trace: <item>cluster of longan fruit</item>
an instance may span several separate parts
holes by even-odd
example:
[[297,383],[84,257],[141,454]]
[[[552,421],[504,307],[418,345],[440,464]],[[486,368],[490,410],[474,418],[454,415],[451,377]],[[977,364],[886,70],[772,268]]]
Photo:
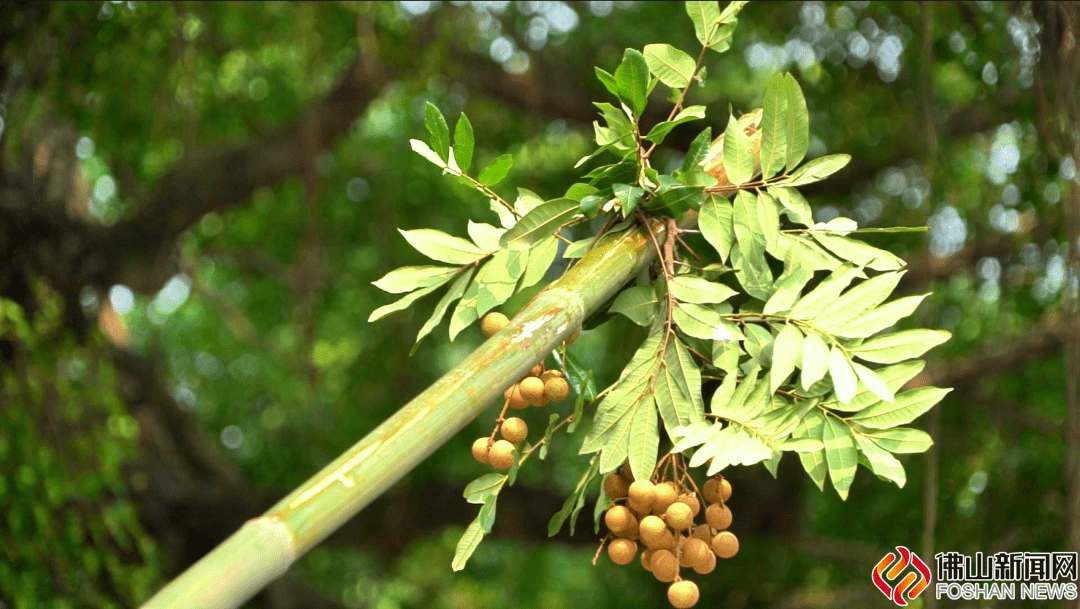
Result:
[[[478,462],[488,464],[500,470],[509,469],[513,464],[515,446],[525,440],[529,434],[527,424],[518,417],[504,418],[507,409],[524,410],[531,406],[542,407],[551,402],[558,402],[568,398],[570,391],[569,384],[560,370],[547,370],[541,362],[533,367],[525,377],[507,389],[504,395],[506,401],[491,436],[476,439],[472,446],[472,455]],[[486,314],[481,323],[482,332],[489,338],[503,328],[508,322],[506,316],[497,312]],[[496,434],[501,434],[502,439],[496,440]]]
[[[639,542],[645,547],[640,559],[642,566],[662,582],[672,582],[667,592],[670,603],[678,609],[693,607],[699,601],[699,588],[694,582],[680,578],[680,568],[690,568],[699,574],[707,574],[715,570],[717,558],[731,558],[738,552],[739,542],[734,534],[726,530],[732,524],[732,513],[725,504],[732,491],[730,483],[720,475],[708,480],[702,488],[700,495],[706,506],[704,511],[698,493],[672,481],[653,482],[649,480],[633,480],[625,467],[623,473],[615,472],[604,478],[604,492],[616,503],[605,512],[604,520],[613,538],[608,545],[608,556],[618,565],[628,565],[637,556]],[[703,511],[705,523],[695,524],[695,520]]]

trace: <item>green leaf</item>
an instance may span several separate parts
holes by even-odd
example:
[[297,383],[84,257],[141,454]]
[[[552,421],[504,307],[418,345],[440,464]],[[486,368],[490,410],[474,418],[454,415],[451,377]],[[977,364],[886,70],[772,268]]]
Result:
[[669,286],[670,293],[678,300],[682,302],[703,304],[720,303],[739,293],[724,284],[708,281],[700,277],[692,275],[680,275],[673,278]]
[[824,309],[840,296],[841,292],[857,277],[865,276],[861,268],[845,265],[836,269],[836,270],[805,296],[797,301],[791,310],[790,316],[797,319],[806,320],[816,319]]
[[749,355],[756,361],[766,368],[772,366],[772,349],[774,341],[774,336],[770,331],[763,327],[756,324],[746,324],[744,329],[747,339],[743,346]]
[[804,164],[794,171],[786,178],[776,184],[791,187],[806,185],[819,182],[843,168],[850,162],[851,156],[843,153],[816,158]]
[[561,226],[580,214],[579,203],[571,199],[560,198],[548,202],[535,208],[519,220],[517,224],[503,235],[500,243],[505,248],[513,250],[525,250],[545,239],[552,236]]
[[506,229],[498,228],[485,223],[476,223],[469,219],[467,230],[471,240],[483,251],[492,253],[500,249],[499,242],[501,235],[505,233]]
[[481,526],[481,519],[479,514],[475,520],[468,526],[459,541],[457,545],[454,558],[452,564],[453,571],[460,571],[466,566],[467,562],[484,537],[484,532]]
[[885,335],[871,339],[859,346],[851,348],[851,353],[866,361],[889,364],[921,356],[930,349],[945,342],[951,337],[951,333],[940,330],[916,329]]
[[847,404],[855,396],[858,384],[858,379],[852,367],[852,363],[845,352],[838,345],[834,345],[829,355],[829,370],[836,394],[841,403]]
[[649,79],[649,68],[643,55],[635,49],[625,49],[623,59],[613,75],[616,81],[619,99],[628,106],[636,117],[640,117],[645,110],[647,99],[647,91]]
[[828,346],[817,332],[810,331],[806,335],[803,343],[801,385],[805,391],[826,376],[829,366],[830,351]]
[[431,136],[430,144],[435,153],[444,161],[449,161],[449,152],[450,148],[449,137],[449,131],[447,123],[440,110],[431,102],[427,102],[425,106],[425,125]]
[[804,267],[814,271],[823,270],[833,271],[842,264],[842,262],[810,238],[803,235],[780,233],[775,249],[771,252],[775,257],[783,259],[787,267],[794,266]]
[[905,297],[880,306],[849,321],[834,333],[838,336],[849,338],[867,338],[894,325],[901,319],[912,314],[920,304],[929,294]]
[[619,150],[632,150],[635,144],[634,139],[635,129],[625,112],[608,103],[593,103],[600,110],[607,126],[600,126],[599,122],[594,122],[594,128],[596,143],[600,146],[611,146]]
[[439,157],[438,155],[427,143],[420,140],[410,139],[410,146],[412,150],[433,164],[445,170],[455,173],[454,171],[449,169],[447,161]]
[[763,102],[763,113],[760,126],[762,132],[761,149],[761,159],[762,179],[767,180],[784,169],[787,159],[788,148],[786,139],[786,135],[788,102],[784,76],[778,73],[770,82],[765,91]]
[[813,276],[809,270],[802,268],[796,268],[788,275],[779,279],[775,286],[775,292],[764,305],[763,314],[774,314],[787,312],[799,297],[803,288]]
[[662,213],[674,218],[680,218],[687,210],[699,208],[705,198],[703,186],[677,186],[666,191],[644,204],[643,208],[653,213]]
[[645,139],[652,142],[658,143],[662,143],[668,134],[677,125],[691,121],[705,118],[705,106],[697,105],[687,107],[682,110],[671,120],[658,123],[651,129]]
[[[885,384],[888,391],[894,394],[905,384],[917,375],[924,367],[926,363],[921,360],[915,360],[900,363],[879,369],[875,373]],[[830,409],[851,412],[857,412],[882,400],[864,382],[860,382],[855,397],[845,405],[834,402],[830,402],[826,404]],[[857,362],[852,362],[853,366],[858,366]]]
[[886,429],[909,423],[926,412],[944,398],[951,390],[933,387],[920,387],[896,395],[894,402],[879,402],[868,407],[851,416],[849,420],[871,429]]
[[645,190],[639,187],[628,184],[617,183],[612,185],[614,195],[620,202],[622,212],[624,217],[629,218],[645,194]]
[[659,433],[657,421],[657,415],[651,404],[651,400],[647,400],[638,406],[634,414],[629,433],[629,440],[628,455],[630,467],[635,479],[650,479],[656,464],[659,444]]
[[519,289],[530,287],[543,279],[547,271],[557,254],[558,244],[558,239],[553,236],[533,246],[529,251],[528,262],[522,277]]
[[720,255],[722,261],[726,261],[735,239],[733,223],[733,208],[731,202],[719,195],[714,194],[708,196],[701,208],[699,218],[699,226],[704,237]]
[[703,420],[704,405],[701,393],[701,382],[700,371],[690,354],[680,340],[675,339],[670,341],[664,356],[664,363],[655,381],[655,400],[666,430],[670,433],[676,428]]
[[[712,140],[711,131],[711,127],[707,127],[701,133],[692,140],[687,153],[685,157],[681,168],[683,172],[688,172],[700,166],[706,159]],[[711,195],[710,198],[714,196],[719,197],[719,195]]]
[[889,452],[903,454],[926,452],[934,443],[931,437],[926,432],[916,429],[899,427],[881,430],[869,429],[857,424],[854,430],[861,435],[872,440],[876,444]]
[[[827,470],[826,455],[824,448],[818,452],[800,452],[799,457],[804,469],[819,488],[823,491]],[[817,410],[813,410],[803,419],[792,433],[792,437],[796,439],[809,439],[823,442],[823,432],[825,423],[824,416]]]
[[659,301],[652,286],[637,286],[623,290],[615,299],[609,310],[612,313],[622,314],[638,325],[648,327],[652,324],[659,310]]
[[452,342],[461,331],[479,319],[477,311],[477,305],[480,293],[483,290],[478,282],[474,281],[467,286],[466,290],[451,315],[449,326],[449,337]]
[[776,198],[785,209],[787,214],[793,221],[806,226],[811,226],[813,223],[813,217],[811,209],[807,200],[795,188],[769,186],[766,191]]
[[883,271],[897,270],[905,265],[904,261],[891,253],[851,238],[833,234],[826,234],[819,232],[812,232],[813,238],[830,251],[842,259],[876,270]]
[[488,263],[481,268],[476,277],[476,282],[481,288],[478,293],[476,305],[477,315],[482,316],[488,311],[500,305],[510,298],[515,291],[518,280],[524,272],[527,261],[527,252],[510,250],[499,250]]
[[901,463],[891,454],[867,438],[855,433],[853,436],[859,449],[868,461],[874,474],[893,482],[902,489],[906,482],[906,473]]
[[790,377],[795,368],[796,362],[802,354],[802,348],[804,339],[803,335],[795,325],[787,322],[776,337],[773,348],[773,363],[770,373],[770,388],[773,393]]
[[764,256],[754,257],[744,256],[740,248],[734,248],[731,253],[731,263],[735,270],[737,279],[749,295],[761,301],[766,301],[771,297],[774,280],[770,269]]
[[566,198],[572,199],[580,202],[585,197],[599,192],[598,189],[588,184],[582,183],[579,182],[571,185],[567,190],[564,196]]
[[694,74],[696,63],[691,56],[667,44],[651,44],[644,47],[644,56],[650,71],[662,82],[670,87],[678,89],[687,86]]
[[455,275],[460,269],[455,267],[433,266],[407,266],[393,270],[371,284],[389,293],[404,293],[429,286],[443,283]]
[[808,438],[799,438],[797,439],[789,439],[780,444],[780,448],[785,451],[804,453],[815,453],[824,449],[824,444],[820,439]]
[[[723,150],[723,165],[731,185],[737,186],[749,181],[754,176],[754,156],[749,138],[735,117],[731,114],[724,137]],[[745,191],[740,191],[740,196]]]
[[847,291],[841,296],[832,302],[826,305],[816,317],[818,321],[815,325],[821,329],[831,331],[843,326],[851,320],[884,301],[894,291],[905,271],[882,274],[862,282]]
[[603,85],[613,96],[617,97],[619,96],[618,85],[614,76],[610,73],[598,67],[593,68],[598,79]]
[[794,77],[789,72],[785,77],[785,87],[788,111],[784,137],[787,144],[787,167],[789,171],[798,166],[804,157],[809,145],[809,120],[806,102],[800,87]]
[[452,284],[450,288],[437,304],[432,314],[424,324],[417,336],[414,344],[413,351],[422,339],[430,333],[442,320],[451,303],[461,297],[474,274],[475,268],[467,268],[464,272],[459,275],[456,281]]
[[688,335],[706,340],[729,341],[736,341],[745,340],[745,337],[735,324],[722,318],[716,310],[702,305],[687,303],[682,303],[675,307],[672,313],[674,323]]
[[543,438],[543,442],[539,450],[539,454],[538,456],[540,460],[545,460],[552,441],[552,437],[555,427],[561,416],[557,413],[551,413],[549,416],[549,421],[545,429]]
[[420,253],[434,260],[451,264],[462,265],[471,263],[483,257],[486,253],[467,240],[452,236],[440,231],[432,229],[426,229],[406,230],[398,229],[407,241]]
[[[571,353],[566,351],[564,364],[568,380],[573,390],[586,401],[590,402],[596,399],[596,387],[592,375],[592,371],[586,367]],[[580,420],[579,416],[574,420]]]
[[725,24],[735,22],[738,14],[749,1],[741,0],[743,1],[735,1],[729,2],[727,6],[724,9],[719,18],[720,22]]
[[852,366],[859,380],[876,396],[887,402],[894,402],[894,392],[883,379],[878,376],[876,372],[857,362],[852,362]]
[[457,164],[461,171],[467,173],[470,169],[473,157],[474,147],[474,133],[470,122],[463,111],[455,127],[454,138],[454,156]]
[[513,165],[512,155],[506,154],[495,159],[482,170],[478,177],[478,181],[486,186],[491,187],[502,181],[509,173]]
[[499,493],[507,479],[507,475],[490,473],[480,477],[470,482],[466,487],[463,494],[468,503],[477,504],[484,504],[488,498]]
[[548,530],[549,536],[555,536],[567,519],[571,519],[571,534],[573,534],[574,525],[581,508],[584,504],[586,491],[590,482],[597,475],[597,460],[595,456],[590,462],[589,466],[581,476],[574,490],[564,503],[561,510],[553,515],[549,523]]
[[720,24],[720,14],[719,3],[715,0],[710,1],[687,1],[685,5],[686,11],[693,23],[696,37],[702,45],[707,47]]
[[748,191],[740,190],[735,200],[733,208],[733,225],[737,243],[744,260],[764,264],[765,246],[766,241],[759,221],[757,201],[756,197]]
[[437,284],[415,291],[392,303],[377,308],[369,315],[368,322],[373,322],[386,316],[405,309],[421,298],[431,293],[449,280],[448,278]]
[[850,486],[854,478],[857,467],[857,454],[853,436],[849,427],[841,421],[831,416],[826,415],[822,432],[822,440],[825,446],[826,462],[828,466],[829,475],[835,488],[842,499],[846,500]]

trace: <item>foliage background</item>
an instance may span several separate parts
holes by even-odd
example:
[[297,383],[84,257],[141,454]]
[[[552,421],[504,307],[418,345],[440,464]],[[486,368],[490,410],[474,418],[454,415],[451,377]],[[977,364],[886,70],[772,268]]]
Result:
[[[617,2],[109,3],[9,3],[0,8],[0,235],[0,340],[0,607],[134,607],[178,571],[346,448],[480,343],[475,327],[450,344],[439,330],[408,358],[408,348],[432,302],[371,325],[364,320],[388,298],[369,282],[418,258],[394,229],[430,227],[461,235],[467,219],[491,216],[482,197],[445,179],[407,148],[409,137],[424,137],[423,104],[430,99],[450,118],[466,109],[478,134],[477,165],[510,151],[517,163],[500,192],[523,186],[551,199],[573,182],[575,161],[589,150],[593,101],[606,97],[591,68],[615,69],[624,49],[659,41],[694,49],[693,28],[678,4]],[[1062,32],[1079,33],[1076,8],[1054,3],[753,2],[743,11],[732,49],[708,64],[708,80],[688,101],[707,105],[715,134],[726,123],[728,103],[739,113],[756,108],[771,74],[790,69],[803,85],[811,114],[811,156],[843,152],[855,157],[849,169],[805,191],[820,221],[844,214],[868,226],[929,225],[930,233],[871,236],[872,242],[909,260],[905,293],[935,292],[911,324],[951,330],[955,338],[936,352],[925,381],[958,389],[917,425],[932,430],[938,450],[906,459],[909,483],[901,490],[860,473],[846,503],[813,487],[790,456],[774,482],[761,466],[733,472],[735,526],[743,550],[702,582],[703,607],[876,606],[884,602],[867,577],[874,562],[896,544],[921,552],[1062,551],[1080,545],[1080,495],[1075,466],[1080,450],[1075,338],[1077,220],[1080,216],[1076,103],[1077,61]],[[546,540],[547,523],[587,462],[575,457],[581,438],[560,442],[503,495],[494,532],[459,575],[449,569],[456,539],[473,514],[460,489],[481,472],[467,446],[491,427],[481,417],[251,604],[260,607],[651,607],[660,605],[664,588],[641,569],[588,564],[597,545],[587,508],[575,535]],[[604,384],[613,380],[644,334],[618,317],[583,337],[574,347]],[[678,130],[654,159],[677,164],[695,129]]]

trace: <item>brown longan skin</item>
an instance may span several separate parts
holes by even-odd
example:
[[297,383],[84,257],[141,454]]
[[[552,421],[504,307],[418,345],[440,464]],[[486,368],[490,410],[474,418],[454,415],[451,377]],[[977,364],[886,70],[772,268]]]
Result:
[[606,512],[604,517],[605,523],[609,530],[618,535],[631,529],[636,529],[638,525],[636,517],[625,506],[615,505]]
[[709,526],[718,531],[721,531],[729,528],[733,520],[733,516],[730,509],[726,506],[714,503],[706,509],[706,520]]
[[613,473],[604,478],[604,489],[605,493],[610,499],[615,500],[627,498],[630,482],[618,473]]
[[491,447],[489,451],[489,463],[497,469],[502,470],[508,469],[513,465],[514,455],[514,445],[506,440],[497,440]]
[[656,494],[655,485],[651,482],[647,480],[638,480],[631,483],[628,493],[630,501],[645,509],[650,509],[655,500]]
[[531,368],[528,374],[528,376],[536,377],[540,377],[544,371],[543,363],[538,363]]
[[679,568],[678,562],[675,556],[670,550],[664,549],[660,549],[653,554],[650,562],[651,570],[656,578],[661,581],[668,582],[673,581],[678,574]]
[[702,486],[702,495],[706,503],[711,504],[722,503],[720,484],[719,478],[711,478]]
[[701,506],[700,502],[696,496],[692,494],[684,494],[679,497],[678,501],[687,505],[691,508],[692,517],[696,518],[700,512]]
[[619,538],[612,541],[608,546],[608,554],[612,561],[620,565],[626,565],[633,561],[637,553],[637,545],[634,541]]
[[509,322],[508,318],[504,314],[494,311],[484,316],[481,322],[481,331],[486,338],[490,338],[499,331],[503,329]]
[[707,553],[707,557],[704,563],[696,564],[692,565],[693,570],[697,573],[703,575],[711,573],[715,569],[717,562],[717,557],[711,550]]
[[655,486],[655,497],[652,508],[657,515],[663,514],[678,498],[678,494],[672,482],[665,482]]
[[731,558],[737,554],[739,550],[739,542],[736,536],[732,533],[728,531],[723,531],[715,535],[710,545],[714,553],[720,558],[726,559]]
[[521,396],[531,405],[538,405],[544,400],[544,383],[539,378],[533,377],[527,377],[518,384]]
[[521,419],[514,416],[503,421],[500,430],[502,437],[506,440],[514,444],[520,443],[526,439],[528,434],[528,429],[527,424]]
[[681,502],[675,502],[666,510],[667,524],[677,531],[688,530],[693,524],[693,516],[691,506]]
[[673,583],[668,590],[668,598],[673,607],[677,609],[688,609],[696,605],[700,597],[700,593],[698,587],[694,582],[687,580],[684,580]]
[[471,451],[474,459],[480,463],[485,464],[489,463],[489,437],[483,437],[475,440],[472,446]]
[[530,405],[529,401],[525,399],[520,390],[520,384],[516,384],[511,387],[511,394],[509,398],[509,406],[516,410],[522,410],[528,408]]
[[702,524],[694,527],[690,537],[699,538],[707,544],[710,544],[712,538],[715,533],[708,524]]
[[560,402],[564,400],[569,396],[570,390],[569,384],[564,378],[556,376],[547,380],[544,384],[544,395],[551,401],[556,402]]
[[715,561],[715,556],[706,542],[696,538],[689,538],[684,543],[682,549],[683,556],[686,560],[688,566],[696,568],[696,566],[706,564],[710,555]]
[[559,378],[563,377],[562,371],[557,369],[550,369],[544,371],[539,377],[542,381],[546,382],[553,378]]
[[730,498],[732,494],[732,487],[730,483],[726,478],[722,478],[720,482],[720,490],[721,498],[723,502],[727,502]]
[[662,537],[667,528],[666,524],[657,516],[649,515],[640,520],[639,527],[639,534],[643,542],[650,547],[656,547],[652,543],[659,541]]

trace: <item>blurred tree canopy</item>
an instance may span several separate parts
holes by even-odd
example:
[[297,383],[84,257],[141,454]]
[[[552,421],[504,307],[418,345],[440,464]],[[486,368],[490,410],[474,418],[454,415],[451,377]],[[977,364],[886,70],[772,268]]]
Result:
[[[369,282],[417,258],[395,229],[429,227],[460,233],[467,220],[490,213],[482,196],[443,179],[408,148],[409,137],[422,137],[425,101],[452,117],[467,109],[478,136],[477,164],[511,151],[517,163],[499,190],[522,186],[551,199],[572,183],[574,163],[589,150],[595,101],[605,97],[592,66],[614,70],[625,48],[660,42],[692,47],[693,29],[679,3],[557,2],[211,3],[6,3],[0,7],[0,538],[0,607],[132,607],[371,429],[481,342],[475,327],[451,342],[438,332],[408,357],[408,345],[431,304],[373,325],[364,320],[386,297]],[[731,471],[741,553],[702,581],[703,607],[863,607],[882,602],[867,575],[886,549],[905,544],[929,559],[936,551],[1080,551],[1080,319],[1077,314],[1080,177],[1080,10],[1074,2],[755,2],[743,10],[732,49],[707,63],[708,78],[688,102],[707,105],[715,134],[732,106],[737,114],[756,108],[772,74],[792,70],[805,90],[811,117],[810,157],[841,152],[855,157],[847,170],[806,191],[819,221],[846,214],[867,226],[930,226],[929,233],[874,236],[871,242],[908,260],[903,292],[934,292],[911,323],[955,333],[915,383],[957,388],[922,422],[938,443],[930,454],[908,458],[909,482],[900,490],[859,475],[847,503],[814,488],[789,456],[774,481],[761,466]],[[575,442],[560,442],[503,497],[495,529],[462,574],[449,571],[455,542],[473,513],[460,491],[478,472],[467,447],[487,427],[478,420],[251,603],[259,607],[653,607],[664,593],[644,571],[588,565],[597,543],[589,525],[547,540],[547,523],[583,470]],[[588,333],[576,345],[604,385],[612,381],[643,335],[634,325],[617,318]],[[695,132],[678,129],[653,158],[658,166],[675,166]]]

